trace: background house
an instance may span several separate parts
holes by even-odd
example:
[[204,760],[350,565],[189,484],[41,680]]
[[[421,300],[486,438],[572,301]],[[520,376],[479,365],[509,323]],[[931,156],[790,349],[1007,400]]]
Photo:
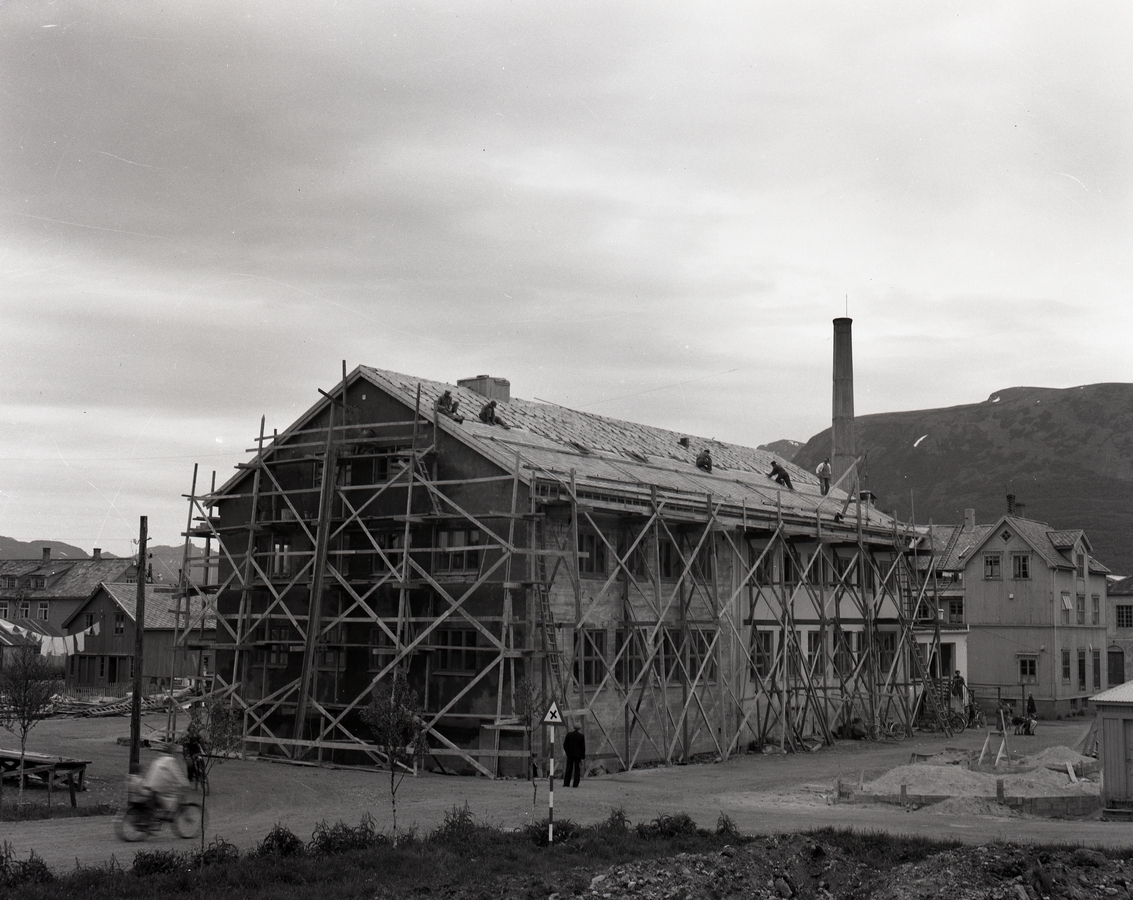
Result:
[[1095,558],[1089,540],[1081,530],[1057,530],[1044,523],[1008,514],[986,529],[961,556],[964,612],[969,628],[968,680],[978,689],[997,689],[1018,707],[1032,692],[1041,717],[1067,716],[1084,710],[1089,697],[1108,686],[1103,658],[1107,643],[1105,618],[1108,569]]
[[95,549],[91,559],[52,559],[50,547],[44,547],[41,558],[0,560],[0,620],[31,619],[61,629],[77,608],[90,598],[100,583],[135,581],[137,569],[133,560],[102,556],[100,549]]
[[[84,688],[98,688],[110,695],[124,693],[132,688],[135,652],[137,583],[104,583],[99,585],[90,598],[76,609],[65,624],[68,634],[84,631],[99,622],[99,634],[86,636],[82,650],[66,659],[66,685]],[[148,584],[145,588],[145,631],[143,673],[143,692],[154,693],[169,688],[171,678],[193,677],[210,673],[212,666],[211,652],[200,645],[213,642],[214,637],[210,620],[192,634],[181,649],[175,649],[175,630],[182,635],[194,611],[200,612],[200,602],[182,598],[180,619],[177,614],[178,598],[173,588]],[[185,604],[194,604],[191,610]]]

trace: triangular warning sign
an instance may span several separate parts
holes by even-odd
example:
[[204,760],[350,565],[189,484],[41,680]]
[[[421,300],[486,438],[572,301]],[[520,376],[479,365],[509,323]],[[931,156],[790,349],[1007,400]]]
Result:
[[552,702],[543,719],[543,724],[550,724],[552,725],[563,724],[563,720],[556,701]]

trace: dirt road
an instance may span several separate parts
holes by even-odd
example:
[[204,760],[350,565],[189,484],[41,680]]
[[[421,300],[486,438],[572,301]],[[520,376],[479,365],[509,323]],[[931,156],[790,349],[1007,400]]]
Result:
[[[1111,846],[1133,846],[1133,831],[1126,825],[1096,821],[940,815],[928,809],[907,813],[899,808],[829,804],[828,798],[836,778],[855,785],[909,761],[911,753],[929,754],[950,747],[979,749],[985,735],[969,731],[957,737],[920,736],[900,744],[845,742],[810,754],[745,756],[722,763],[647,769],[586,779],[577,790],[555,786],[555,816],[585,823],[605,818],[612,808],[622,807],[633,821],[647,821],[661,813],[686,812],[703,827],[713,827],[722,811],[744,832],[754,834],[783,833],[831,826],[921,835],[980,843],[996,840]],[[320,820],[356,823],[369,812],[382,830],[392,826],[387,773],[307,767],[251,760],[231,760],[215,767],[208,807],[207,836],[219,835],[243,848],[253,847],[278,821],[306,839]],[[547,784],[541,780],[535,805],[528,782],[428,774],[406,779],[398,795],[398,825],[427,829],[441,823],[447,810],[467,804],[478,819],[507,829],[542,820],[547,814]],[[103,862],[113,856],[128,865],[139,846],[119,842],[107,817],[0,823],[0,839],[10,842],[17,855],[24,858],[32,848],[54,868]],[[128,749],[115,741],[129,732],[127,719],[45,720],[33,733],[30,749],[94,760],[87,774],[93,791],[118,792],[127,766]],[[1072,745],[1086,728],[1082,720],[1065,723],[1043,723],[1036,737],[1012,739],[1012,750],[1032,753],[1048,746]],[[184,849],[191,845],[166,833],[140,846]],[[154,754],[143,750],[143,768]],[[156,716],[143,720],[157,726]]]

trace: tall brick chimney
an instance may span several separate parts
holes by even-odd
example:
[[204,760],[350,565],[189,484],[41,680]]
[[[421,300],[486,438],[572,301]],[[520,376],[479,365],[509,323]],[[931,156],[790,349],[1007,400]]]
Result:
[[854,421],[853,353],[852,348],[852,318],[835,318],[833,322],[833,373],[832,440],[831,458],[832,478],[835,482],[844,475],[857,457]]
[[101,554],[101,548],[96,548],[93,548],[92,557],[94,561],[99,561],[102,559]]
[[51,549],[48,545],[42,548],[42,561],[49,561],[51,558]]

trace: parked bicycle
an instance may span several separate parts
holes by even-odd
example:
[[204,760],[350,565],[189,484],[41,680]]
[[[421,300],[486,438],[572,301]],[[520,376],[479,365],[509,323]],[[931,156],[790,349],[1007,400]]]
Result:
[[867,729],[867,738],[872,741],[877,742],[883,739],[899,742],[904,740],[906,736],[905,726],[901,723],[893,720],[888,720],[884,722],[873,722]]

